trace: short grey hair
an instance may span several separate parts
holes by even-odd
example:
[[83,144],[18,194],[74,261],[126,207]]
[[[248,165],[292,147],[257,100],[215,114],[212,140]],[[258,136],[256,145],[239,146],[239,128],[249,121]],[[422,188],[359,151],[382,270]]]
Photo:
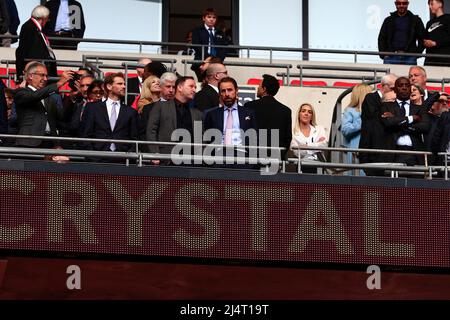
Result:
[[162,86],[167,81],[176,81],[178,78],[175,73],[171,72],[166,72],[162,74],[160,80],[160,85]]
[[398,76],[392,73],[388,74],[385,75],[381,77],[381,83],[382,85],[386,84],[390,84],[395,82],[398,77]]
[[31,74],[35,72],[38,67],[46,68],[46,67],[43,63],[35,61],[29,64],[28,67],[25,71],[25,77],[27,77]]
[[31,14],[32,17],[36,19],[46,18],[49,17],[50,13],[49,9],[46,7],[41,5],[37,5],[33,10]]

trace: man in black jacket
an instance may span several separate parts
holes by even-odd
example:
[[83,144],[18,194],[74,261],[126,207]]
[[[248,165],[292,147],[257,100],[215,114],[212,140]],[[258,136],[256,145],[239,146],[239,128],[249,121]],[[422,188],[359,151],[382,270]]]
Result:
[[[423,43],[425,31],[423,23],[419,16],[415,15],[408,10],[409,0],[396,0],[395,3],[397,10],[391,13],[384,21],[381,28],[378,39],[378,48],[380,52],[413,53],[421,53],[424,49],[424,45]],[[417,64],[417,58],[411,56],[389,55],[380,55],[381,59],[383,59],[385,64],[402,64],[413,65]]]
[[[49,9],[50,13],[49,21],[44,28],[44,33],[50,37],[75,38],[83,38],[85,30],[85,23],[83,11],[81,4],[77,1],[73,0],[50,0],[44,4]],[[52,40],[52,47],[55,49],[60,49],[77,50],[78,41],[73,41],[69,39]]]
[[[292,126],[291,109],[279,102],[274,97],[278,91],[280,86],[278,80],[273,76],[265,74],[261,83],[258,88],[257,93],[259,100],[248,102],[245,106],[251,109],[253,109],[256,115],[258,130],[265,129],[267,130],[267,146],[282,147],[287,149],[280,154],[283,159],[289,147],[292,139]],[[278,142],[271,142],[271,133],[276,130],[278,131]]]

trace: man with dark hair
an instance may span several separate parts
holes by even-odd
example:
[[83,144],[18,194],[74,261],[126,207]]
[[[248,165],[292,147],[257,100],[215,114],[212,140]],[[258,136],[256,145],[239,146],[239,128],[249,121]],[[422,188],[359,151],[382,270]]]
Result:
[[[223,62],[225,58],[226,52],[225,48],[221,48],[213,47],[213,45],[228,45],[225,36],[222,31],[216,28],[216,25],[218,17],[217,12],[213,8],[209,8],[204,11],[202,16],[203,24],[202,26],[194,29],[192,33],[192,44],[205,45],[202,47],[198,47],[194,46],[195,54],[194,59],[203,61],[210,56],[217,57]],[[191,68],[197,75],[198,81],[203,81],[198,77],[201,72],[197,69],[201,68],[199,64],[193,64]]]
[[[394,90],[396,94],[396,100],[392,102],[384,102],[381,107],[381,120],[386,132],[385,149],[401,150],[420,151],[426,150],[423,141],[423,134],[428,132],[430,127],[430,123],[428,114],[426,110],[420,106],[412,104],[410,99],[411,91],[411,85],[409,79],[405,77],[400,77],[395,81]],[[395,162],[404,163],[410,166],[418,164],[423,164],[424,160],[422,156],[406,154],[395,155]]]
[[47,36],[64,38],[60,40],[53,40],[52,47],[56,49],[77,50],[78,41],[69,40],[66,38],[83,38],[86,26],[85,25],[84,15],[82,7],[78,1],[72,0],[50,0],[45,3],[45,6],[49,9],[50,13],[49,21],[44,28],[44,32]]
[[[129,140],[137,140],[138,136],[138,115],[136,110],[120,102],[125,95],[125,79],[123,73],[114,73],[106,77],[104,83],[108,98],[104,101],[95,103],[88,104],[83,112],[81,137],[89,138]],[[127,152],[133,150],[133,145],[98,142],[96,143],[85,143],[85,149],[104,151],[118,151]]]
[[[396,11],[391,13],[390,16],[385,19],[379,33],[378,42],[378,48],[380,52],[414,53],[421,53],[424,49],[424,44],[423,42],[425,31],[423,23],[419,16],[414,14],[408,10],[409,0],[396,0],[395,3],[396,7]],[[417,64],[417,57],[407,56],[388,56],[380,55],[385,64],[404,64],[413,65]]]
[[219,93],[218,84],[220,80],[228,75],[228,71],[224,65],[220,63],[210,64],[206,72],[206,80],[207,84],[198,92],[196,94],[194,100],[194,104],[199,110],[203,112],[207,109],[215,107],[219,105]]
[[[450,15],[445,13],[444,12],[444,0],[428,0],[428,3],[431,15],[431,19],[426,23],[425,37],[424,44],[426,48],[426,53],[431,54],[450,55]],[[450,58],[434,57],[426,57],[425,60],[424,65],[435,65],[450,66]]]
[[203,13],[202,18],[203,22],[203,26],[197,28],[193,30],[192,37],[192,44],[199,44],[204,45],[202,53],[202,47],[194,47],[195,53],[195,60],[202,60],[209,56],[215,56],[221,58],[222,62],[225,58],[225,48],[216,48],[211,45],[226,45],[228,44],[221,30],[216,29],[216,24],[218,16],[216,11],[212,8],[207,8]]
[[241,138],[240,130],[257,129],[256,115],[252,109],[238,105],[238,88],[236,80],[230,77],[225,77],[219,81],[219,92],[223,106],[218,106],[214,108],[207,110],[204,115],[204,129],[218,129],[223,133],[222,140],[223,144],[228,145],[243,145],[242,136]]
[[[274,77],[270,75],[264,74],[262,83],[258,86],[257,93],[259,100],[252,101],[245,104],[246,107],[253,109],[256,115],[258,130],[267,129],[267,146],[281,147],[286,149],[280,154],[283,160],[289,147],[292,139],[292,126],[291,109],[276,100],[274,97],[279,90],[280,86],[278,80]],[[277,146],[274,141],[271,141],[271,135],[274,130],[278,132],[278,142]]]
[[[171,137],[173,132],[177,129],[186,129],[193,138],[194,121],[201,121],[202,117],[202,113],[198,110],[189,106],[189,103],[193,100],[196,90],[196,84],[193,77],[186,76],[178,78],[175,84],[175,96],[173,100],[161,102],[156,102],[150,113],[146,133],[147,141],[172,142]],[[170,154],[172,150],[173,146],[165,147],[154,145],[149,145],[149,151],[152,153],[157,153]],[[160,160],[153,160],[152,164],[159,164]],[[168,164],[171,162],[166,160],[164,163]]]
[[146,64],[144,68],[143,79],[145,82],[145,79],[152,75],[156,76],[157,78],[161,78],[162,74],[165,74],[163,73],[167,72],[167,67],[163,64],[161,62],[155,61],[149,62],[151,63]]

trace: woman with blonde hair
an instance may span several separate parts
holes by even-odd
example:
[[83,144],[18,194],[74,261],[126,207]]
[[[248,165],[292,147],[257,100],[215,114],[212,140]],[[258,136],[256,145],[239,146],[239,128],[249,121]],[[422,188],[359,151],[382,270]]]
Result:
[[[372,92],[372,88],[366,84],[359,84],[354,87],[352,91],[349,105],[346,107],[342,116],[341,130],[343,137],[343,145],[349,148],[358,148],[361,135],[361,107],[363,102],[365,98],[368,93]],[[352,157],[353,157],[352,153],[347,153],[347,163],[352,163],[353,161]]]
[[[299,146],[322,147],[328,147],[328,140],[327,135],[323,126],[317,125],[315,111],[311,103],[303,103],[299,108],[295,122],[293,132],[293,137],[291,143],[291,148],[296,156],[300,156],[301,160],[306,160],[319,161],[319,156],[322,155],[322,151],[310,150],[300,150],[295,148]],[[317,168],[302,168],[302,172],[313,173],[317,173]]]
[[154,76],[150,76],[145,79],[145,80],[142,85],[142,90],[139,99],[137,103],[137,110],[140,114],[141,113],[144,106],[149,104],[153,102],[156,102],[160,100],[160,95],[161,91],[160,84],[160,80],[158,77]]

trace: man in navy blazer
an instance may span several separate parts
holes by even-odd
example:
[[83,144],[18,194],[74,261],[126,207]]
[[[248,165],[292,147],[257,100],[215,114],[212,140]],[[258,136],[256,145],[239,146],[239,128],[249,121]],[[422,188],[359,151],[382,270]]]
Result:
[[[192,35],[192,44],[215,45],[229,45],[222,31],[216,28],[217,16],[218,18],[216,11],[212,8],[207,8],[203,13],[202,19],[205,24],[193,30]],[[221,58],[222,62],[225,58],[226,50],[225,48],[219,48],[204,46],[203,49],[203,58],[202,55],[202,47],[194,47],[195,53],[195,60],[203,60],[209,56],[213,56]]]
[[[87,105],[83,114],[81,129],[81,137],[88,138],[127,140],[137,140],[138,136],[138,114],[136,110],[120,102],[125,95],[125,79],[123,73],[115,73],[105,77],[105,87],[108,93],[108,98],[104,101]],[[84,143],[85,148],[89,150],[106,151],[119,151],[126,152],[132,150],[133,145],[108,143],[102,142],[90,143]]]
[[[205,132],[210,129],[218,129],[222,134],[222,139],[221,143],[227,146],[237,146],[241,145],[245,146],[252,145],[257,145],[257,127],[256,116],[253,110],[250,109],[243,106],[238,105],[238,87],[235,79],[229,77],[219,80],[219,91],[221,100],[223,105],[205,111],[204,116],[204,128]],[[245,133],[249,134],[249,129],[255,129],[254,136],[256,141],[252,141],[249,137],[243,137],[241,130]],[[248,151],[243,153],[241,149],[236,149],[234,155],[243,157],[249,154]],[[216,144],[221,142],[214,141]]]

